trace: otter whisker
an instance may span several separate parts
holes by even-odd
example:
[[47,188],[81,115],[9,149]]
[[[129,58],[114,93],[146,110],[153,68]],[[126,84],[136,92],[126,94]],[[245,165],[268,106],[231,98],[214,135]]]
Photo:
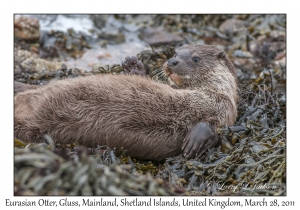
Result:
[[163,72],[163,70],[159,68],[157,69],[152,72],[152,76],[157,76],[155,75],[159,74]]
[[153,76],[162,71],[161,69],[157,69],[152,72],[152,76]]
[[154,70],[151,75],[153,77],[155,77],[159,79],[159,80],[166,81],[168,77],[162,69],[158,68],[159,69]]

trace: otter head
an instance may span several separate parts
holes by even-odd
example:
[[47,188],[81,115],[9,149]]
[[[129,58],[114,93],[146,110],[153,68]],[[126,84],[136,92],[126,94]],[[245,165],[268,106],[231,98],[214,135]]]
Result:
[[179,49],[178,53],[174,55],[174,57],[170,59],[164,64],[163,69],[165,73],[176,86],[183,88],[196,87],[207,81],[211,81],[218,73],[223,73],[219,71],[225,71],[229,74],[232,74],[228,77],[236,78],[234,67],[230,60],[228,58],[225,52],[221,50],[214,46],[206,45],[187,45]]
[[193,89],[200,88],[207,88],[212,89],[217,91],[228,92],[232,92],[233,95],[237,95],[237,82],[236,77],[235,70],[233,65],[224,51],[217,48],[218,47],[207,45],[187,45],[179,49],[180,50],[170,59],[164,64],[163,69],[166,75],[169,76],[169,81],[171,85],[175,88]]

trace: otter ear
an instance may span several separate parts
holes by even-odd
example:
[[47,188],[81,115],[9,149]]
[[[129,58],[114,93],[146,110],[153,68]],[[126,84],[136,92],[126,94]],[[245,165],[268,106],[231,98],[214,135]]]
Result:
[[224,52],[219,52],[218,54],[217,52],[217,57],[218,59],[222,59],[226,58],[226,53]]

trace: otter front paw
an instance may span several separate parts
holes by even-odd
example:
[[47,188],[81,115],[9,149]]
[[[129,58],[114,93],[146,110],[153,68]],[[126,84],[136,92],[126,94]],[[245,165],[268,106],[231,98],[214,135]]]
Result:
[[122,62],[122,66],[126,74],[135,74],[143,76],[146,76],[146,69],[144,65],[141,61],[137,61],[139,60],[134,56],[130,57],[127,56]]
[[197,156],[208,149],[213,147],[217,145],[219,142],[218,136],[216,132],[206,123],[201,122],[201,123],[196,124],[189,132],[183,142],[182,151],[183,149],[183,155],[188,158],[193,158]]

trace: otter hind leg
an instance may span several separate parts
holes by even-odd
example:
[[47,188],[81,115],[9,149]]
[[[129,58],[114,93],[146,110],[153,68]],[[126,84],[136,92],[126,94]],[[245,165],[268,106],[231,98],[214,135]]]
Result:
[[219,139],[216,131],[213,129],[206,123],[201,122],[201,123],[196,124],[189,132],[186,137],[183,143],[183,147],[182,148],[184,156],[188,157],[189,158],[193,158],[201,154],[206,151],[206,150],[215,146],[219,144]]
[[127,56],[122,62],[122,66],[126,74],[134,74],[138,75],[145,76],[147,75],[147,71],[144,65],[141,61],[137,61],[139,60],[134,56],[131,57]]

